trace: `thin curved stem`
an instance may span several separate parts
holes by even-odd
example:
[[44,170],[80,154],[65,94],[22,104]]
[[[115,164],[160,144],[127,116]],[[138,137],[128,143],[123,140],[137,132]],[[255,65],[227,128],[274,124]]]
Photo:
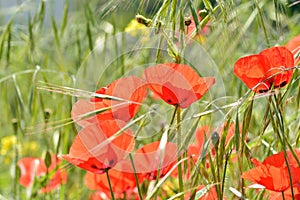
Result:
[[[179,149],[181,146],[181,115],[181,109],[177,106],[176,105],[175,109],[177,117],[177,143]],[[182,170],[182,166],[180,163],[178,166],[178,175],[179,189],[179,193],[182,193],[183,191],[183,185]],[[178,159],[178,163],[181,159],[181,153],[182,152],[178,151],[178,156],[177,154]],[[182,196],[179,198],[182,200],[184,200],[184,197]]]
[[105,170],[105,171],[107,178],[107,179],[109,186],[111,195],[111,199],[114,200],[115,200],[115,199],[112,187],[109,175],[108,171],[110,170],[108,169]]

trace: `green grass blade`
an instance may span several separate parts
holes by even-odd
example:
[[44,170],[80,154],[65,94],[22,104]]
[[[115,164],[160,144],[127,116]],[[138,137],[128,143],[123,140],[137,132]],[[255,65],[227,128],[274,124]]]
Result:
[[68,1],[66,2],[65,3],[64,7],[64,11],[61,27],[60,32],[60,36],[61,38],[64,34],[66,27],[68,23],[69,6],[69,5]]

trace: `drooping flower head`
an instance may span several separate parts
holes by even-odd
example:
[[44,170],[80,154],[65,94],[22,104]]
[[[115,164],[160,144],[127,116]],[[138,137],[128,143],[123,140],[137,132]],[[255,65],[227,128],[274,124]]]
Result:
[[263,93],[269,91],[272,87],[277,88],[283,87],[288,84],[291,80],[293,73],[292,69],[287,70],[287,68],[291,68],[294,67],[294,59],[292,53],[285,47],[273,47],[264,50],[258,54],[243,57],[236,61],[234,65],[234,73],[243,81],[246,86],[252,90],[257,93]]
[[200,99],[209,89],[215,82],[215,79],[212,77],[201,77],[190,67],[186,65],[173,63],[169,63],[165,64],[159,64],[145,69],[143,76],[145,80],[146,80],[151,91],[157,95],[167,103],[171,105],[175,105],[181,108],[185,108],[189,106],[194,102]]

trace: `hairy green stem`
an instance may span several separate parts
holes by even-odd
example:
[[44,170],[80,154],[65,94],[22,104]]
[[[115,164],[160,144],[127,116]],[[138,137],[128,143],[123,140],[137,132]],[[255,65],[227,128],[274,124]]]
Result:
[[139,185],[138,177],[136,171],[133,159],[131,153],[129,153],[129,157],[131,162],[132,168],[133,166],[134,173],[136,184],[136,186],[138,190],[139,199],[142,200],[142,195]]
[[[175,108],[177,115],[177,143],[179,150],[181,146],[181,111],[179,107],[177,105]],[[182,166],[180,163],[178,166],[178,173],[179,189],[179,193],[182,193],[183,191],[183,185],[182,170]],[[182,152],[178,151],[178,163],[181,159],[181,153]],[[184,196],[183,195],[179,198],[182,200],[184,200]]]
[[[282,116],[281,110],[280,109],[280,105],[278,105],[278,102],[276,97],[274,94],[275,104],[272,100],[271,102],[275,110],[275,119],[278,123],[277,125],[273,119],[272,122],[273,128],[278,126],[279,125],[280,130],[276,129],[273,130],[277,133],[277,134],[281,144],[282,144],[282,148],[284,153],[284,158],[287,166],[289,178],[290,186],[292,197],[293,200],[294,200],[294,196],[293,183],[292,176],[291,172],[290,165],[287,158],[288,156],[286,149],[286,142],[287,142],[284,135],[284,122]],[[271,116],[272,118],[272,115]]]
[[109,186],[111,195],[111,199],[114,200],[115,200],[114,194],[111,183],[108,171],[110,170],[108,169],[105,170],[105,171],[107,178],[107,179]]

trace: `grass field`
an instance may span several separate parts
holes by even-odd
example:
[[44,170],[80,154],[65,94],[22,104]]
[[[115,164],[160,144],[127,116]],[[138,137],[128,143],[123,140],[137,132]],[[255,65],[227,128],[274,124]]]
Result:
[[300,199],[300,84],[299,80],[300,16],[300,1],[292,0],[217,0],[156,0],[109,0],[72,1],[48,0],[21,0],[8,4],[0,0],[0,90],[1,96],[0,141],[0,199],[280,199]]

